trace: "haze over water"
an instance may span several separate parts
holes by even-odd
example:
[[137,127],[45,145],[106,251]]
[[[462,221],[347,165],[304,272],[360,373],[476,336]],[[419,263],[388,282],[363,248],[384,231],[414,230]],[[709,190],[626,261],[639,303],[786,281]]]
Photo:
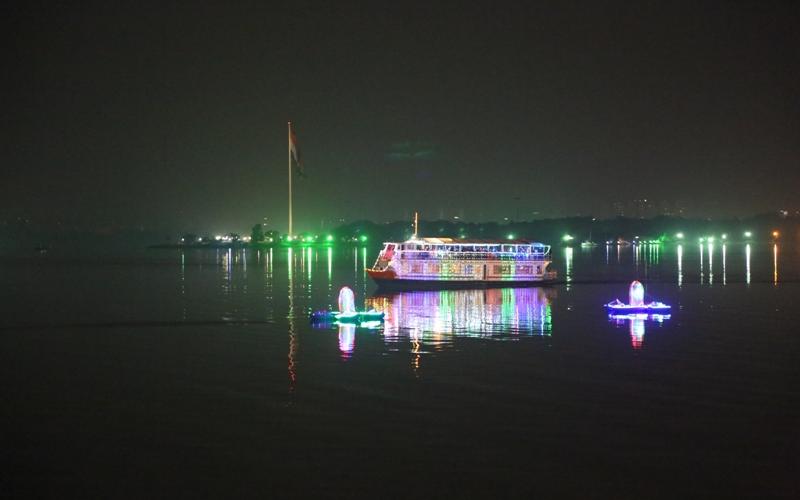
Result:
[[[13,493],[126,497],[211,495],[299,496],[303,494],[409,496],[453,494],[639,497],[711,496],[794,497],[798,496],[799,342],[800,254],[796,247],[773,243],[688,244],[678,245],[553,249],[554,265],[566,283],[550,287],[378,294],[363,269],[374,261],[378,249],[349,247],[260,250],[156,250],[98,260],[79,255],[0,259],[3,324],[0,369],[4,400],[3,490]],[[309,313],[334,306],[340,286],[352,286],[359,304],[387,312],[385,324],[375,329],[309,325]],[[657,321],[610,320],[601,305],[617,297],[625,301],[631,279],[645,283],[647,297],[673,305],[671,317]]]

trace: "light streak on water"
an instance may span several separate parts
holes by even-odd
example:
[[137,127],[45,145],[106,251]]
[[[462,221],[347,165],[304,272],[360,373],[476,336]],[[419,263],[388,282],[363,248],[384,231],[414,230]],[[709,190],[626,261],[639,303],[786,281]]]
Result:
[[327,251],[327,275],[329,287],[331,286],[332,282],[332,248],[328,246]]
[[288,324],[289,344],[287,358],[287,367],[289,383],[288,392],[293,394],[297,380],[296,367],[297,337],[295,327],[294,295],[293,278],[293,269],[294,265],[292,248],[288,248],[287,253],[288,299],[289,299],[287,316]]
[[723,285],[726,285],[727,280],[726,279],[726,244],[722,244],[722,273]]
[[746,284],[750,286],[751,280],[751,245],[748,243],[745,248],[746,264]]
[[564,249],[565,261],[565,273],[566,289],[568,292],[571,288],[572,275],[573,263],[573,247],[567,247]]
[[699,244],[700,270],[700,284],[702,285],[704,281],[704,247],[702,243]]
[[773,244],[773,284],[777,286],[778,280],[778,248],[777,244]]
[[713,285],[713,249],[714,251],[713,243],[708,243],[708,252],[709,272],[708,270],[709,285]]

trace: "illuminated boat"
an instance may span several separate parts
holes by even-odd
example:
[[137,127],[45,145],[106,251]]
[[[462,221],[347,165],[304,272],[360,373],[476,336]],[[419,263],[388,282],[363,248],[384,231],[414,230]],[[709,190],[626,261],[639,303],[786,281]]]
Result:
[[556,273],[547,269],[551,263],[550,246],[525,240],[477,240],[442,238],[413,238],[404,242],[385,242],[373,266],[365,270],[380,288],[405,290],[414,289],[466,288],[489,287],[529,286],[553,282],[556,278]]

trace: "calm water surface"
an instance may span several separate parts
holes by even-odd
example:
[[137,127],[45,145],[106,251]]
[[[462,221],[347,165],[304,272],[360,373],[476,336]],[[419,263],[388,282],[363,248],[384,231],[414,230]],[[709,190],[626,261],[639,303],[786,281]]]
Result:
[[[379,294],[363,270],[376,256],[377,248],[160,251],[99,259],[79,255],[0,259],[3,324],[0,334],[3,432],[1,490],[8,496],[174,497],[195,495],[280,497],[319,496],[417,497],[422,495],[653,498],[738,496],[798,498],[800,438],[800,252],[795,248],[763,243],[637,247],[555,248],[554,258],[565,283],[553,287]],[[386,311],[388,320],[379,328],[312,327],[307,319],[311,311],[332,306],[342,285],[353,287],[359,303]],[[634,278],[644,281],[648,296],[673,304],[673,315],[660,321],[609,319],[601,304],[627,295],[627,283]]]

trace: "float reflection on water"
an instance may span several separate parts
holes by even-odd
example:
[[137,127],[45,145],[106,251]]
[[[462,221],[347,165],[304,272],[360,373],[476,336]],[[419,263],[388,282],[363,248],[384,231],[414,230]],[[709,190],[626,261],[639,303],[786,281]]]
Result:
[[628,314],[620,315],[610,314],[608,318],[618,326],[624,326],[627,322],[629,325],[631,344],[633,349],[638,350],[642,348],[646,331],[646,321],[654,322],[660,325],[666,320],[670,318],[670,315],[652,314]]
[[342,359],[349,359],[355,347],[356,324],[340,323],[338,325],[338,343]]
[[414,354],[424,353],[423,349],[438,350],[453,344],[458,337],[504,340],[514,340],[524,336],[531,337],[551,336],[552,327],[551,301],[555,296],[555,290],[548,288],[507,288],[499,289],[422,291],[403,292],[386,295],[377,295],[366,299],[365,309],[374,309],[385,314],[384,321],[363,321],[359,323],[337,322],[332,323],[338,328],[338,344],[342,360],[350,359],[355,351],[357,331],[370,330],[382,334],[385,343],[393,347],[408,341]]

